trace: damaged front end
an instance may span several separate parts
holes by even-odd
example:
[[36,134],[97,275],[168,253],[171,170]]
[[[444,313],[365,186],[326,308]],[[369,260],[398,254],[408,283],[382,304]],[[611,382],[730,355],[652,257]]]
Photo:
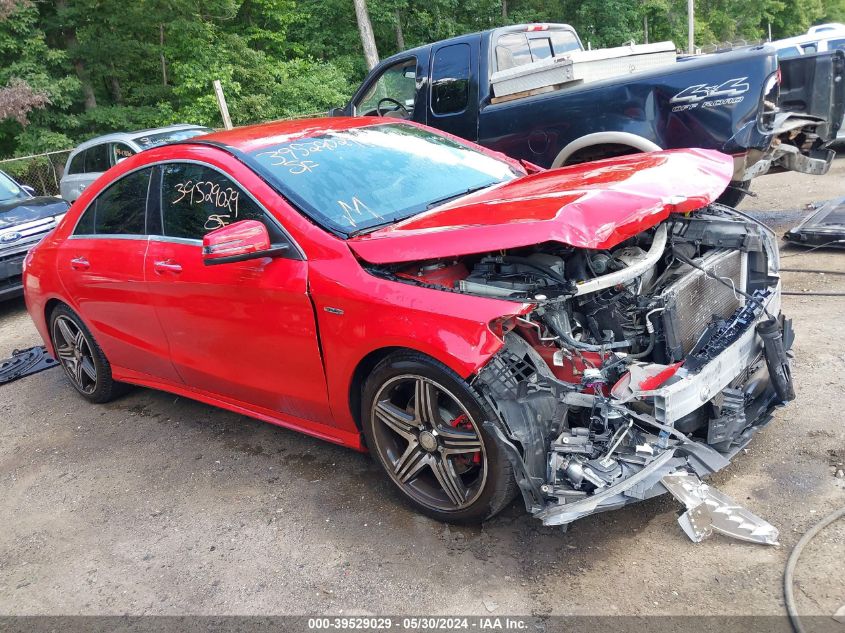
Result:
[[528,511],[548,525],[564,526],[579,518],[670,492],[688,507],[679,523],[696,542],[714,530],[749,541],[776,543],[777,531],[698,479],[723,468],[771,418],[772,408],[794,398],[787,355],[793,336],[789,321],[780,316],[780,284],[775,236],[761,224],[727,207],[713,204],[692,213],[673,216],[608,250],[583,249],[553,242],[531,247],[418,263],[374,267],[374,273],[399,281],[466,294],[512,300],[533,305],[531,312],[493,323],[505,346],[473,377],[473,384],[501,417],[484,423],[506,448]]

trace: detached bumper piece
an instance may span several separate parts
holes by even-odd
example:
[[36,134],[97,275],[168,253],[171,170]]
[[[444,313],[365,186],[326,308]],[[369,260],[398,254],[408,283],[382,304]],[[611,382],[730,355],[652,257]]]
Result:
[[741,540],[760,544],[777,545],[778,529],[739,505],[729,497],[704,483],[694,474],[684,471],[679,471],[663,476],[660,482],[674,497],[685,505],[687,509],[678,519],[678,523],[692,541],[698,543],[711,535],[713,531]]
[[46,348],[42,346],[38,346],[22,350],[14,350],[11,357],[0,361],[0,384],[8,383],[28,375],[42,371],[58,365],[58,362],[48,354]]
[[826,203],[806,218],[796,227],[787,232],[784,237],[789,242],[800,245],[815,246],[845,247],[845,198],[838,198]]

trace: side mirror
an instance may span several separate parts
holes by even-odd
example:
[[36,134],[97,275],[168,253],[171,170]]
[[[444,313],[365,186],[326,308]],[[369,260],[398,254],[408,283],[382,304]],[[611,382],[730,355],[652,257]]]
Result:
[[346,107],[336,107],[329,110],[328,115],[330,117],[338,117],[347,116],[347,111]]
[[21,189],[26,193],[31,196],[34,197],[36,196],[36,190],[32,187],[28,185],[21,185]]
[[202,258],[205,265],[214,265],[237,262],[265,257],[275,257],[288,250],[289,244],[272,245],[269,233],[265,225],[257,220],[242,220],[210,232],[204,236],[203,241]]

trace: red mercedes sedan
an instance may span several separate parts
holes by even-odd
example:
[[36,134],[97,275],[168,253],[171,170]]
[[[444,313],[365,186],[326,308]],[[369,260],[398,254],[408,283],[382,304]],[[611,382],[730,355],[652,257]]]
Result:
[[528,511],[552,526],[665,492],[724,466],[770,418],[771,409],[792,397],[787,359],[792,330],[779,313],[778,254],[772,232],[749,217],[713,202],[731,179],[732,159],[711,150],[678,150],[635,155],[546,171],[419,125],[368,117],[280,122],[216,133],[140,153],[116,165],[83,193],[56,229],[25,260],[24,282],[28,311],[74,388],[92,403],[108,402],[124,383],[165,390],[371,453],[403,494],[420,510],[442,520],[465,522],[488,519],[521,492]]

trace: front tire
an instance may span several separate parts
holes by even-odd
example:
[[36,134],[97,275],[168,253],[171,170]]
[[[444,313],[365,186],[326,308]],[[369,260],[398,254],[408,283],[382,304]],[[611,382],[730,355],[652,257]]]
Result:
[[120,384],[113,380],[110,365],[105,355],[86,326],[75,312],[65,305],[60,305],[53,310],[49,318],[51,340],[58,359],[70,383],[84,398],[94,403],[106,403],[118,395]]
[[453,523],[478,523],[495,515],[514,498],[517,489],[511,466],[498,439],[487,432],[482,423],[486,420],[494,421],[498,418],[473,388],[446,366],[422,354],[411,352],[400,352],[390,355],[377,365],[364,386],[362,401],[363,432],[370,451],[405,498],[419,511],[438,520]]

